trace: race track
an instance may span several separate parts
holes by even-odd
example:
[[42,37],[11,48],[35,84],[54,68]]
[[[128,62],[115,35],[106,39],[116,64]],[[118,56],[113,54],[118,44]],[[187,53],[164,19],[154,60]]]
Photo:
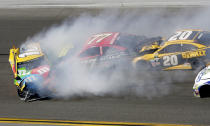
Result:
[[[8,58],[9,49],[14,44],[19,46],[23,42],[29,37],[54,24],[59,23],[68,16],[72,19],[84,11],[95,15],[101,11],[97,9],[89,9],[85,10],[77,9],[34,9],[30,10],[24,9],[1,9],[0,14],[0,118],[19,118],[42,119],[70,120],[85,121],[103,121],[126,122],[172,124],[209,125],[210,123],[210,99],[208,98],[202,99],[194,97],[192,93],[193,80],[195,76],[194,74],[189,78],[182,82],[175,82],[170,84],[172,87],[169,94],[163,96],[150,98],[142,97],[121,97],[117,98],[109,97],[103,97],[83,98],[67,100],[50,100],[38,101],[27,103],[19,100],[17,96],[15,87],[13,84],[13,76],[9,65]],[[142,8],[137,11],[141,12]],[[173,9],[177,11],[177,8]]]

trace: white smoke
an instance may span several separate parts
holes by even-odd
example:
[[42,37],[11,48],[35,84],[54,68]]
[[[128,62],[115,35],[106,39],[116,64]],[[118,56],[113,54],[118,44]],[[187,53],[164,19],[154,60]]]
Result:
[[75,48],[72,56],[64,60],[59,64],[52,64],[56,65],[50,69],[58,68],[53,77],[54,87],[56,90],[56,96],[61,97],[72,98],[76,96],[82,97],[97,96],[112,96],[117,97],[126,96],[149,97],[160,96],[168,94],[171,90],[172,86],[171,84],[175,77],[165,76],[159,77],[155,74],[144,73],[138,74],[132,71],[114,71],[108,75],[99,73],[100,72],[91,73],[82,65],[75,58],[83,45],[90,36],[97,33],[106,32],[120,32],[141,35],[145,35],[149,37],[160,36],[166,37],[174,32],[174,31],[182,29],[200,29],[209,30],[208,26],[210,21],[208,17],[209,9],[195,11],[192,9],[191,11],[183,9],[183,10],[170,11],[170,9],[159,9],[155,10],[141,12],[137,10],[108,10],[110,11],[105,10],[94,16],[87,13],[82,14],[74,20],[67,19],[61,24],[53,26],[47,30],[41,32],[33,37],[28,39],[27,42],[34,41],[39,42],[44,50],[48,55],[48,57],[55,58],[57,52],[63,47],[73,44]]

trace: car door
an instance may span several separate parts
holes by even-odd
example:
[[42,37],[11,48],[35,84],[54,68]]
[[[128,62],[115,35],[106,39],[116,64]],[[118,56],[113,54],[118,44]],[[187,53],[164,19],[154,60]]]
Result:
[[96,65],[97,67],[98,61],[99,63],[99,58],[101,55],[101,48],[99,47],[91,47],[89,48],[88,48],[81,53],[80,52],[79,57],[80,59],[82,64],[84,64],[90,68],[91,69],[93,69]]
[[102,57],[101,55],[100,59],[100,63],[102,67],[103,65],[105,68],[109,68],[114,66],[118,66],[124,63],[125,62],[123,61],[128,59],[128,51],[127,53],[125,48],[121,48],[114,46],[105,46],[101,48],[103,49]]
[[161,65],[162,69],[181,69],[179,68],[175,68],[175,67],[185,63],[186,61],[186,59],[183,59],[181,53],[182,53],[181,50],[182,52],[181,48],[181,44],[179,43],[175,44],[171,44],[166,46],[158,51],[158,54],[156,54],[156,57],[158,57],[160,62],[160,67]]
[[204,65],[204,61],[203,63],[204,59],[208,58],[205,56],[207,55],[206,51],[205,46],[201,45],[203,46],[200,45],[199,47],[200,47],[199,49],[196,45],[190,44],[182,44],[182,58],[185,59],[186,59],[186,60],[190,65],[191,63],[192,69],[196,69],[196,67],[198,67],[202,65],[203,67]]

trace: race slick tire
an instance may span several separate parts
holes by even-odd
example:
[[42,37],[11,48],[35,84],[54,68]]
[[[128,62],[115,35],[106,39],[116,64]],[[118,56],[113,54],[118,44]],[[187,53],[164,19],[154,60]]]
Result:
[[204,85],[200,87],[199,91],[200,95],[200,98],[203,98],[210,97],[210,91],[209,93],[210,89],[210,85]]

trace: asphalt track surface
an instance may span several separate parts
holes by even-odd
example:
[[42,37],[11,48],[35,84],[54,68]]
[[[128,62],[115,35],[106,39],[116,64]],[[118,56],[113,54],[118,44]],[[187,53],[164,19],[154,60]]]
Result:
[[[210,99],[208,98],[203,99],[195,98],[192,94],[192,89],[194,74],[184,82],[177,82],[171,84],[173,88],[170,94],[160,97],[155,97],[150,99],[143,97],[138,98],[134,97],[123,97],[119,98],[103,97],[83,98],[67,100],[50,100],[38,101],[27,103],[19,100],[16,93],[16,89],[13,83],[13,76],[8,61],[8,53],[9,49],[13,44],[20,45],[26,38],[35,34],[44,28],[51,26],[52,24],[59,23],[68,16],[73,18],[84,11],[94,14],[98,13],[100,11],[96,9],[80,10],[82,9],[66,9],[61,11],[57,10],[41,9],[28,10],[23,9],[21,10],[11,9],[13,10],[2,9],[0,12],[0,74],[0,118],[25,118],[34,119],[67,120],[90,121],[103,121],[126,122],[151,123],[170,124],[183,124],[198,125],[196,124],[210,125]],[[11,125],[2,123],[0,119],[0,125]],[[35,11],[37,13],[31,13]]]

